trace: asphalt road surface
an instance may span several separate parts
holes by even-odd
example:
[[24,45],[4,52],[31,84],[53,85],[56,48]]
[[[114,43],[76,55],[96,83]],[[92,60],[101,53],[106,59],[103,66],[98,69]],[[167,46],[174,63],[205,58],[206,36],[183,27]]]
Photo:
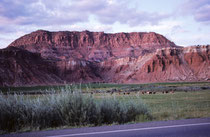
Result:
[[98,127],[82,128],[69,129],[57,130],[44,131],[30,132],[25,133],[11,134],[1,135],[1,137],[210,137],[210,118],[203,118],[199,119],[194,119],[180,120],[168,121],[148,122],[136,124],[117,125],[111,126],[104,126]]

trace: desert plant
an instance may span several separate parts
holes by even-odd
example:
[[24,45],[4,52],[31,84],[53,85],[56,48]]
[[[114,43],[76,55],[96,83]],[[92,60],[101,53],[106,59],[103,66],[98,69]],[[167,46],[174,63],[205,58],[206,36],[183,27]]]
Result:
[[77,126],[96,125],[116,123],[124,123],[135,120],[137,116],[142,115],[150,116],[148,110],[144,104],[141,100],[137,101],[133,101],[128,99],[124,100],[120,100],[113,98],[107,98],[97,99],[90,95],[84,94],[77,92],[70,92],[65,88],[62,92],[53,94],[41,95],[34,97],[27,95],[6,95],[0,94],[0,130],[6,132],[17,131],[27,129],[31,130],[34,129],[40,129],[57,127],[62,126]]

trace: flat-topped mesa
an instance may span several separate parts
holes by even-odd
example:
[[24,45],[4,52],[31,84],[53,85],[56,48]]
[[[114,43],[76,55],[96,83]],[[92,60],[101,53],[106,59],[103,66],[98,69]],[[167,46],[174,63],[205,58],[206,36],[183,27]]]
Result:
[[[96,58],[94,59],[110,57],[97,63],[95,60],[86,60],[81,56],[88,52],[88,50],[83,50],[86,52],[81,53],[82,47],[78,50],[68,50],[68,53],[63,50],[59,50],[51,52],[44,49],[39,53],[35,53],[19,48],[11,46],[4,49],[0,50],[0,86],[10,86],[39,85],[47,84],[48,85],[56,84],[97,82],[118,83],[140,83],[163,82],[193,81],[210,81],[210,45],[205,46],[177,47],[170,47],[158,49],[156,52],[149,52],[136,57],[134,57],[136,50],[138,52],[143,49],[137,50],[137,47],[133,52],[131,47],[127,48],[132,52],[127,52],[126,48],[121,48],[122,50],[111,49],[114,56],[105,56],[106,48],[102,48],[101,50],[92,48],[95,50],[88,55]],[[58,58],[47,59],[42,57],[42,53],[49,56],[50,55],[54,56],[58,54],[60,52]],[[79,57],[73,59],[72,55]],[[124,56],[120,56],[114,57],[119,54]],[[105,49],[104,53],[101,51]],[[56,54],[51,54],[55,52]]]
[[34,48],[34,49],[41,46],[65,47],[69,47],[73,49],[80,47],[84,47],[88,46],[93,47],[103,47],[107,46],[112,48],[115,47],[127,47],[134,46],[134,47],[138,46],[144,48],[148,48],[173,47],[177,46],[172,42],[167,39],[163,36],[159,34],[152,32],[147,33],[145,32],[120,33],[108,34],[109,33],[100,32],[96,32],[84,31],[80,32],[76,31],[67,31],[51,32],[42,30],[38,30],[38,31],[33,32],[22,37],[16,40],[9,45],[10,46],[29,48],[31,46],[35,47]]
[[161,48],[174,47],[178,47],[174,43],[170,41],[163,36],[159,34],[152,32],[146,33],[148,32],[142,32],[120,33],[116,33],[110,34],[112,33],[96,32],[84,31],[80,32],[76,31],[67,31],[51,32],[43,30],[39,30],[34,32],[33,32],[22,37],[16,40],[9,45],[10,46],[18,47],[32,52],[36,52],[41,53],[41,56],[45,58],[55,58],[63,60],[64,59],[74,58],[87,60],[92,61],[101,61],[109,59],[111,57],[118,58],[131,56],[133,57],[137,57],[144,54],[149,52],[153,52],[157,49]]
[[177,81],[210,81],[210,46],[201,46],[181,47],[177,46],[172,42],[168,40],[162,35],[151,32],[147,33],[143,32],[121,33],[109,34],[102,32],[94,32],[84,31],[80,32],[76,31],[67,31],[51,32],[42,30],[38,30],[22,37],[16,40],[5,49],[0,50],[0,77],[0,86],[17,85],[32,85],[53,84],[97,82],[120,83],[174,82]]

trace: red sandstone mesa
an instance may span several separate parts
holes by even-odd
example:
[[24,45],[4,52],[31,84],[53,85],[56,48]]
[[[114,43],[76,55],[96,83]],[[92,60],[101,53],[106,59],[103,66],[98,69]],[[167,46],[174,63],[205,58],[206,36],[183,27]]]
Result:
[[87,31],[79,32],[74,31],[52,32],[41,30],[26,35],[14,41],[5,49],[0,50],[0,86],[7,86],[11,85],[15,86],[51,84],[79,83],[96,82],[132,83],[161,82],[184,81],[210,81],[210,56],[209,52],[210,46],[193,46],[184,48],[176,45],[161,35],[153,32],[148,33],[144,32],[123,33],[109,34],[102,32],[91,32]]

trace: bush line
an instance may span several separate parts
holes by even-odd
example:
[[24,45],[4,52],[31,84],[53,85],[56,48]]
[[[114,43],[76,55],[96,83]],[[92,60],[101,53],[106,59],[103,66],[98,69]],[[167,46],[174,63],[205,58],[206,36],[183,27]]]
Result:
[[89,126],[87,125],[98,126],[104,124],[120,123],[119,124],[130,122],[130,121],[134,121],[140,117],[142,117],[150,119],[151,117],[149,112],[147,108],[140,98],[138,101],[130,99],[121,100],[113,98],[107,98],[97,99],[90,95],[84,94],[77,92],[70,92],[67,90],[63,90],[61,93],[45,95],[41,95],[37,97],[32,98],[31,96],[19,95],[6,95],[0,94],[0,130],[6,132],[4,133],[11,132],[22,131],[25,129],[31,130],[38,129],[38,130],[42,129],[59,127],[64,126]]

